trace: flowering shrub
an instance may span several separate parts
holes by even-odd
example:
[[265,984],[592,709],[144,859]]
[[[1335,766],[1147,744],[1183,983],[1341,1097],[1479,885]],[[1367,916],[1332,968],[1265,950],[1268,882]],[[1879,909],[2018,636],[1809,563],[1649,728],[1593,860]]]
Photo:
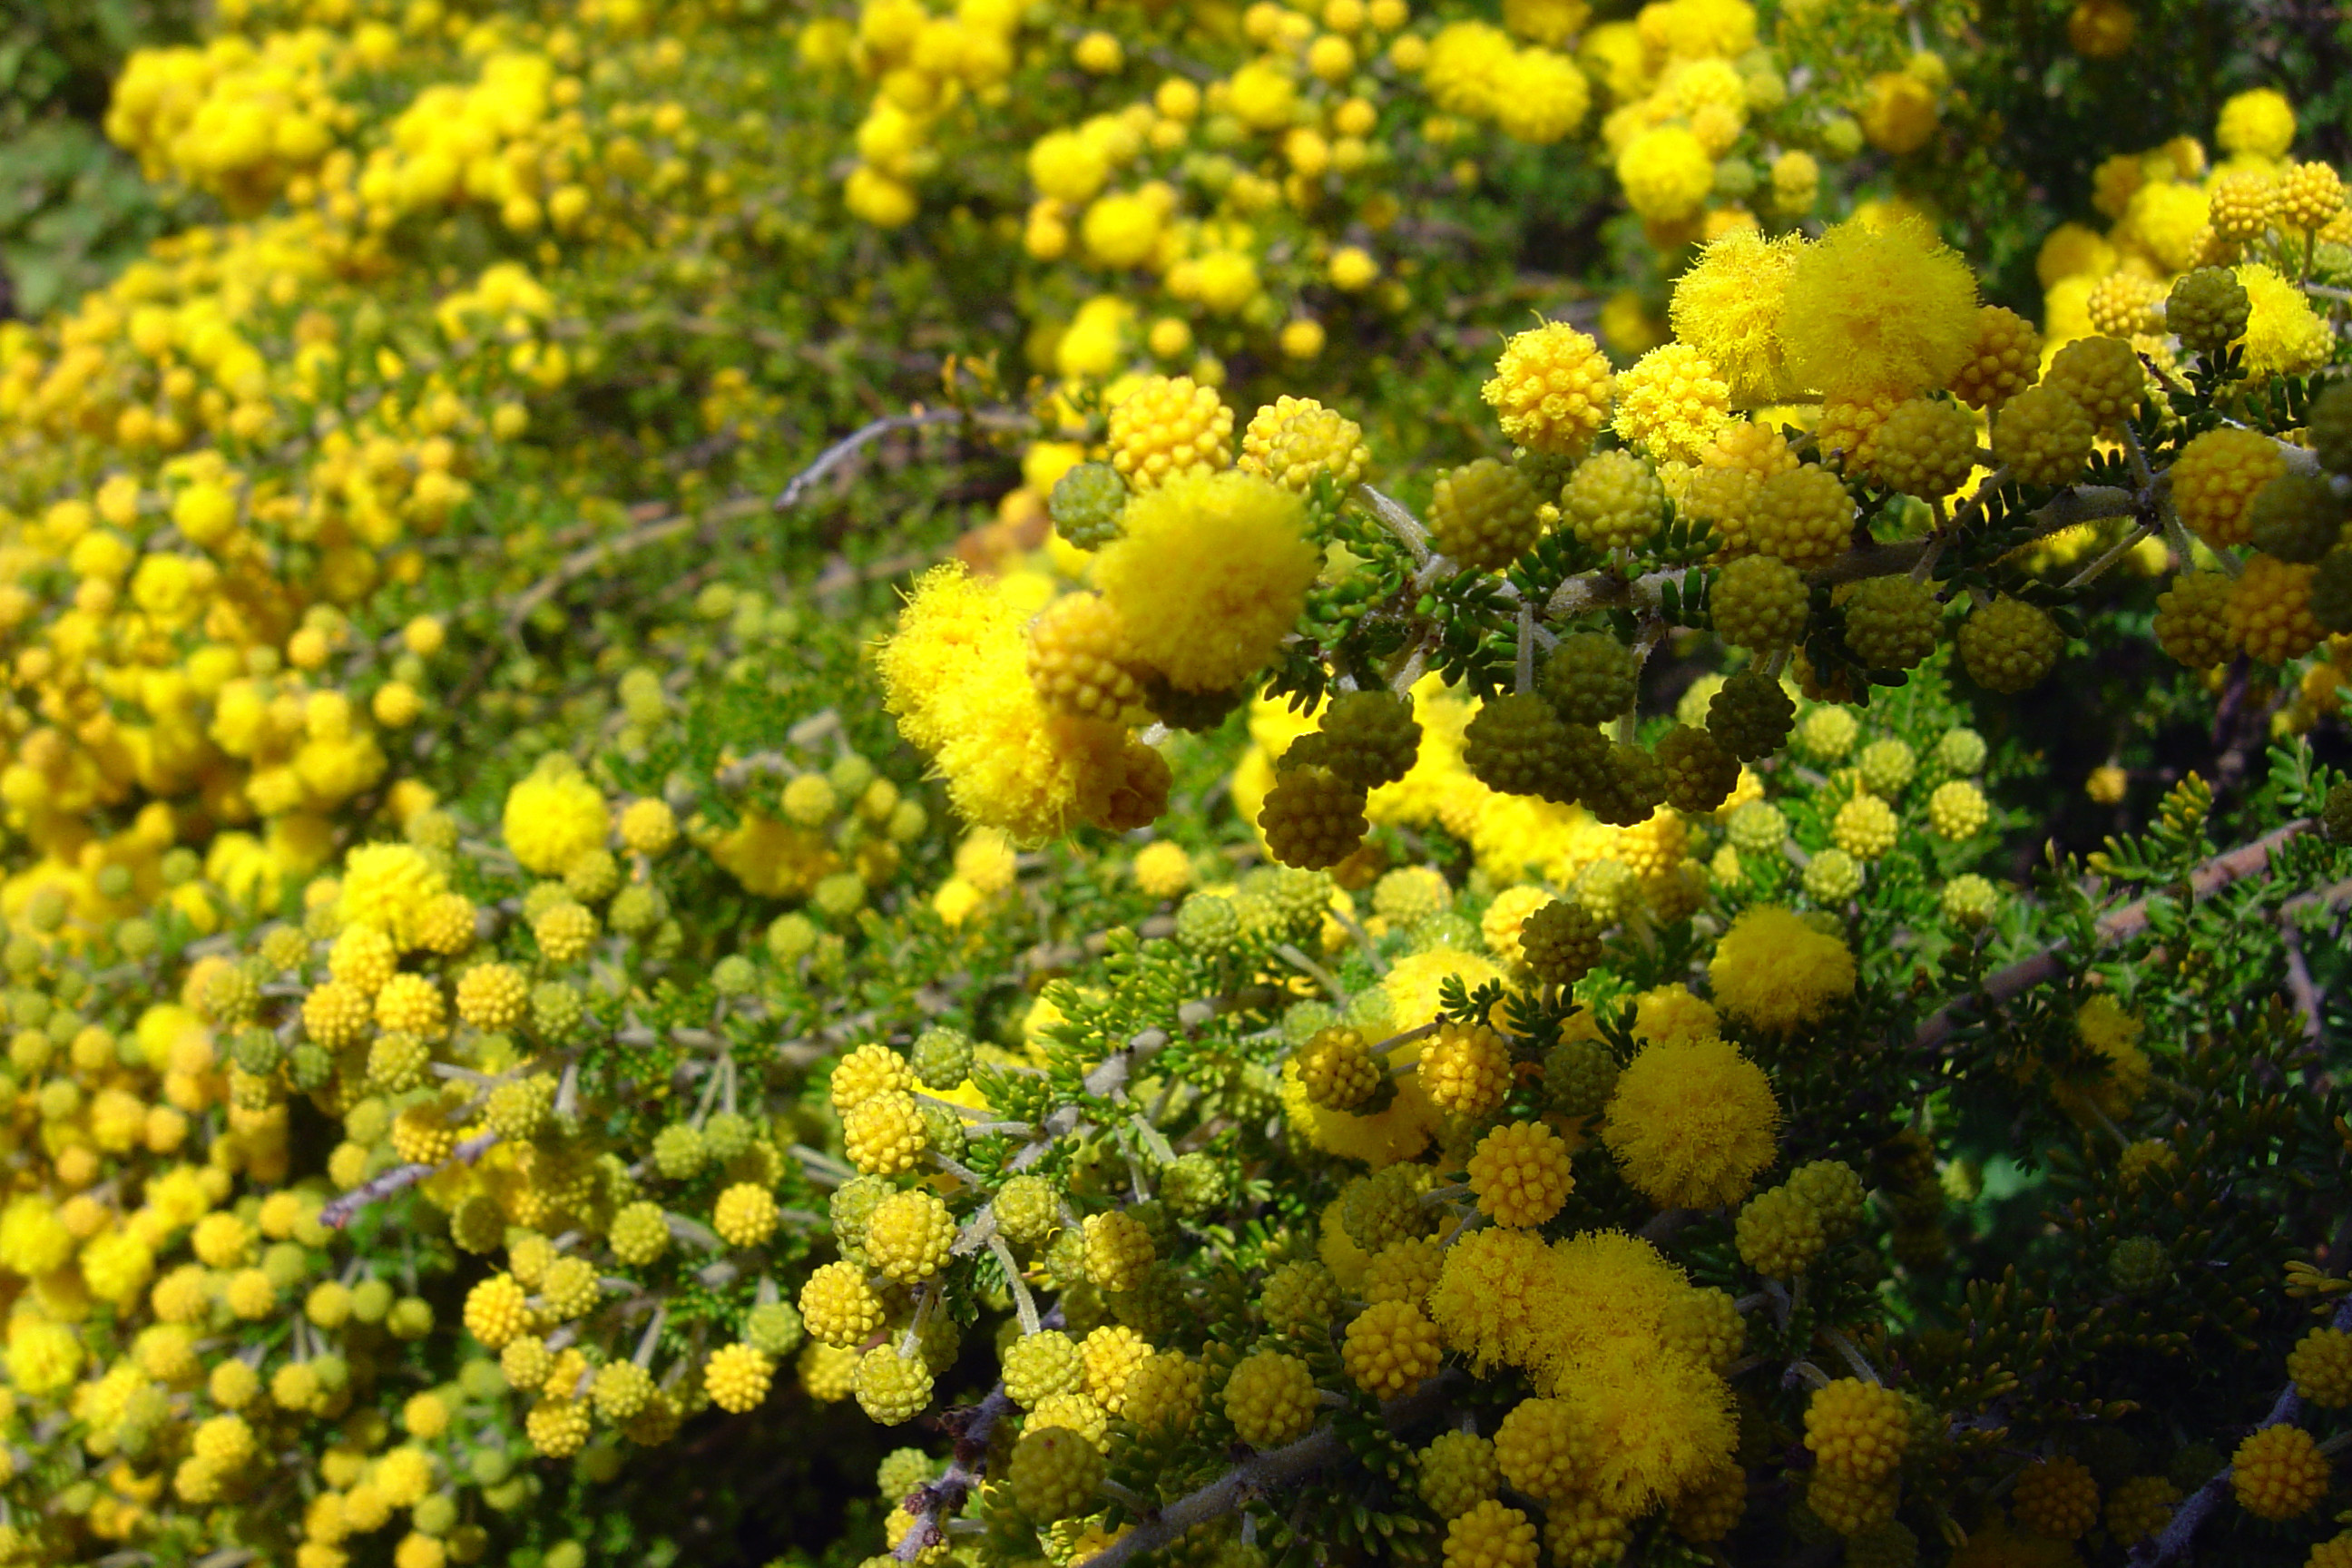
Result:
[[[2,701],[0,1563],[2346,1563],[2336,1468],[2352,1389],[2341,925],[2352,874],[2341,693],[2352,664],[2352,392],[2343,340],[2352,226],[2311,83],[2205,84],[2141,154],[2017,139],[1995,106],[2063,34],[2071,113],[2154,63],[2131,11],[2095,0],[2015,38],[1950,9],[1664,0],[1620,15],[1563,3],[1123,8],[447,4],[244,0],[123,67],[104,128],[189,217],[107,284],[0,334]],[[2024,169],[2085,206],[2044,235],[1949,203]]]

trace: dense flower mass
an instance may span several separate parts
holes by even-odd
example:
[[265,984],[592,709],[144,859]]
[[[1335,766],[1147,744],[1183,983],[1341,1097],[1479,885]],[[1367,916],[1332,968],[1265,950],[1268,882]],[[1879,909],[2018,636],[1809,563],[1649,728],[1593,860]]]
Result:
[[0,1563],[585,1568],[592,1563],[1451,1565],[2352,1563],[2339,1510],[2352,1348],[2342,1216],[2352,782],[2340,772],[2352,648],[2352,244],[2326,41],[2267,16],[2088,0],[2039,27],[1843,1],[1324,0],[1232,5],[226,0],[202,12],[39,10],[11,36],[11,200],[0,219]]

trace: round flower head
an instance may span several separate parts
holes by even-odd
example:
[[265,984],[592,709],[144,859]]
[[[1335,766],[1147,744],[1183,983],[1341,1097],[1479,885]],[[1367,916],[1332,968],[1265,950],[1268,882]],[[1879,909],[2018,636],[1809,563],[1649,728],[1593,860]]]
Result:
[[1729,387],[1700,352],[1685,343],[1669,343],[1648,353],[1617,380],[1613,427],[1620,437],[1645,447],[1659,461],[1696,462],[1728,418]]
[[1486,117],[1495,112],[1496,79],[1515,52],[1510,37],[1501,30],[1486,23],[1465,20],[1447,24],[1429,42],[1422,81],[1433,102],[1444,111]]
[[1180,475],[1131,502],[1124,514],[1122,536],[1100,552],[1097,584],[1125,626],[1134,655],[1183,691],[1214,691],[1232,688],[1261,668],[1296,621],[1323,559],[1305,535],[1305,507],[1297,494],[1264,479],[1231,470]]
[[1615,169],[1629,205],[1645,219],[1667,224],[1681,223],[1696,216],[1714,184],[1714,161],[1698,137],[1689,129],[1673,124],[1645,130],[1628,142],[1616,160]]
[[1573,1184],[1568,1147],[1550,1128],[1541,1123],[1521,1121],[1496,1128],[1482,1140],[1468,1163],[1470,1183],[1481,1212],[1505,1226],[1541,1226],[1559,1211]]
[[336,909],[344,927],[367,926],[383,932],[399,948],[415,947],[425,912],[433,900],[447,889],[445,876],[416,847],[406,844],[371,844],[354,847],[346,858]]
[[1676,1495],[1732,1462],[1738,1431],[1729,1388],[1718,1375],[1680,1356],[1662,1354],[1644,1357],[1622,1354],[1595,1359],[1562,1378],[1558,1394],[1567,1404],[1572,1424],[1594,1457],[1586,1482],[1594,1498],[1610,1514],[1630,1518],[1646,1512],[1661,1499]]
[[1504,436],[1533,451],[1566,456],[1581,452],[1609,416],[1612,384],[1608,361],[1591,336],[1557,321],[1512,336],[1496,363],[1496,373],[1482,389],[1485,401],[1496,408]]
[[1213,388],[1198,385],[1189,377],[1152,377],[1109,410],[1108,424],[1113,466],[1136,491],[1149,490],[1181,474],[1223,468],[1230,465],[1233,416]]
[[1965,362],[1976,338],[1977,286],[1966,262],[1941,243],[1922,220],[1908,217],[1879,228],[1855,219],[1832,229],[1801,257],[1790,277],[1780,324],[1794,377],[1806,386],[1830,393],[1896,390],[1906,394],[1943,386]]
[[1801,916],[1782,907],[1766,905],[1746,910],[1718,941],[1708,973],[1717,1004],[1737,1021],[1781,1033],[1819,1019],[1832,1005],[1853,994],[1856,978],[1854,955],[1841,939],[1819,931]]
[[1696,351],[1727,384],[1732,403],[1749,406],[1772,402],[1787,388],[1789,377],[1781,332],[1785,297],[1806,242],[1795,235],[1768,241],[1752,230],[1743,228],[1713,242],[1676,283],[1668,315],[1677,338]]
[[1775,1158],[1779,1108],[1766,1075],[1729,1044],[1715,1039],[1654,1043],[1644,1047],[1621,1075],[1606,1110],[1603,1138],[1631,1184],[1663,1207],[1708,1207],[1738,1202],[1751,1190],[1755,1176]]
[[1496,121],[1499,129],[1517,141],[1540,146],[1558,142],[1578,128],[1590,106],[1590,90],[1582,74],[1571,59],[1544,47],[1516,50],[1499,64],[1493,74]]
[[512,786],[505,802],[501,829],[509,848],[526,869],[543,876],[560,875],[579,853],[603,846],[609,827],[609,816],[602,795],[577,772],[543,768]]
[[1442,1568],[1534,1568],[1538,1559],[1537,1527],[1525,1512],[1491,1499],[1479,1501],[1449,1522],[1442,1549]]
[[893,637],[883,645],[877,660],[888,706],[908,741],[933,752],[957,809],[973,825],[997,828],[1017,843],[1037,843],[1056,837],[1078,821],[1100,819],[1111,810],[1129,739],[1117,725],[1054,714],[1046,709],[1030,678],[1024,615],[995,580],[974,579],[958,563],[937,567],[919,581]]
[[2294,110],[2285,96],[2273,89],[2261,89],[2237,94],[2225,101],[2218,120],[2215,140],[2225,153],[2248,154],[2260,159],[2274,160],[2284,155],[2292,144],[2296,128]]
[[1532,1369],[1547,1359],[1544,1327],[1552,1321],[1560,1268],[1560,1257],[1532,1230],[1496,1226],[1469,1232],[1445,1251],[1438,1279],[1429,1293],[1427,1306],[1448,1347],[1467,1353],[1480,1372],[1498,1362]]
[[2275,1521],[2296,1518],[2313,1510],[2326,1495],[2332,1479],[2330,1463],[2308,1431],[2289,1423],[2262,1426],[2240,1444],[2232,1457],[2231,1487],[2241,1506],[2258,1518]]
[[2251,309],[2243,342],[2246,370],[2252,374],[2308,373],[2326,363],[2333,349],[2334,336],[2297,287],[2265,264],[2249,263],[2236,268],[2237,279],[2248,294]]

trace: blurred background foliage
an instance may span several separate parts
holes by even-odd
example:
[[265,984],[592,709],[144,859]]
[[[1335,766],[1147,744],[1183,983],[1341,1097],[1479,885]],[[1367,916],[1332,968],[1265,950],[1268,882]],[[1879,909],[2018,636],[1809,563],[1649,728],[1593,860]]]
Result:
[[134,161],[107,142],[100,129],[110,84],[130,51],[142,46],[181,41],[193,36],[197,7],[191,0],[13,0],[0,14],[0,317],[37,315],[105,281],[169,225],[173,212],[169,194],[142,182]]

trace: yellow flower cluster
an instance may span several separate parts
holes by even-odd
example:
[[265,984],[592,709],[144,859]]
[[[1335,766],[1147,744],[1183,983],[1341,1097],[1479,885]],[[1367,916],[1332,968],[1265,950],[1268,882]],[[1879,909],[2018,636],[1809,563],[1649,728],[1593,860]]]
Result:
[[2352,238],[2341,179],[2325,163],[2296,163],[2287,156],[2296,128],[2292,110],[2277,92],[2260,89],[2225,103],[2217,137],[2223,155],[2217,163],[2195,138],[2183,136],[2145,153],[2113,155],[2096,170],[2094,203],[2108,224],[2104,232],[2081,223],[2065,223],[2043,239],[2036,267],[2044,294],[2044,333],[2050,351],[2095,332],[2126,338],[2165,364],[2175,352],[2156,310],[2180,275],[2206,266],[2232,269],[2251,307],[2242,337],[2246,368],[2254,374],[2306,372],[2327,361],[2333,338],[2295,285],[2314,237],[2339,243]]
[[372,21],[344,38],[321,28],[268,33],[257,45],[240,33],[221,34],[202,46],[142,50],[132,56],[114,89],[104,126],[110,138],[139,159],[150,180],[175,177],[219,196],[231,213],[243,216],[261,213],[296,181],[312,179],[323,160],[359,122],[359,108],[334,96],[346,76],[387,65],[400,47],[394,29]]
[[1730,1462],[1735,1436],[1728,1389],[1714,1369],[1691,1359],[1664,1329],[1676,1303],[1695,1292],[1680,1271],[1646,1242],[1614,1231],[1590,1232],[1553,1244],[1528,1231],[1498,1227],[1467,1234],[1447,1249],[1428,1308],[1447,1345],[1483,1367],[1504,1363],[1527,1372],[1539,1392],[1507,1413],[1494,1437],[1502,1479],[1551,1508],[1570,1508],[1586,1501],[1612,1518],[1628,1519],[1706,1485]]
[[[2180,359],[2194,349],[2215,358],[2226,346],[2251,376],[2310,374],[2333,358],[2336,337],[2300,285],[2318,245],[2352,242],[2343,178],[2327,163],[2294,162],[2295,112],[2283,95],[2265,88],[2228,100],[2217,123],[2218,162],[2195,137],[2181,136],[2147,153],[2113,155],[2098,166],[2093,199],[2107,227],[2068,222],[2044,238],[2036,263],[2044,295],[2046,384],[2062,379],[2061,354],[2082,354],[2086,344],[2126,342],[2177,385]],[[2286,663],[2313,652],[2324,635],[2310,608],[2313,565],[2256,551],[2211,595],[2214,616],[2188,614],[2205,586],[2193,572],[2204,560],[2179,560],[2168,647],[2189,663],[2204,663],[2240,650],[2267,663]],[[2199,435],[2181,449],[2168,474],[2179,521],[2203,544],[2220,552],[2249,546],[2255,497],[2293,468],[2290,450],[2257,431],[2228,425]],[[2306,728],[2334,698],[2333,669],[2318,666],[2311,697],[2299,696],[2274,721],[2285,731]]]

